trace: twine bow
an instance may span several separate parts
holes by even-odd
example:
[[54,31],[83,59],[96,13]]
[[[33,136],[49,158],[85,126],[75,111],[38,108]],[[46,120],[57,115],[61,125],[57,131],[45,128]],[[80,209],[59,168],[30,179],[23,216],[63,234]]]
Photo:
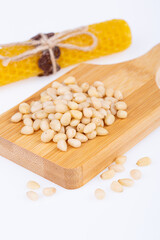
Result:
[[[1,49],[2,47],[21,46],[26,46],[24,45],[31,46],[36,46],[32,49],[26,51],[21,54],[12,57],[8,57],[0,55],[0,60],[2,60],[2,62],[3,66],[7,66],[10,62],[14,62],[19,61],[25,59],[45,50],[48,50],[50,55],[51,62],[53,67],[53,71],[54,73],[57,71],[56,66],[56,60],[54,54],[52,50],[55,46],[57,46],[61,48],[72,49],[78,50],[86,52],[90,51],[96,47],[98,42],[97,38],[93,33],[89,32],[88,31],[88,27],[81,27],[74,30],[69,30],[58,33],[57,33],[53,36],[49,38],[45,37],[47,36],[43,34],[41,34],[41,39],[37,40],[32,39],[28,41],[14,43],[8,44],[0,45]],[[67,43],[62,42],[72,37],[78,36],[79,35],[83,35],[83,34],[87,35],[91,37],[93,41],[92,45],[87,46],[83,46],[83,47]]]

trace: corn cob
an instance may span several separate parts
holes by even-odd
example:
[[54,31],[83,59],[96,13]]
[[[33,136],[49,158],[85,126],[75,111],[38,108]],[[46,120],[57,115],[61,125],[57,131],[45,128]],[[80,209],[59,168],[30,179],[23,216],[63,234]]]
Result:
[[[79,50],[60,48],[60,57],[56,61],[60,68],[66,67],[70,65],[79,63],[83,61],[90,60],[99,57],[118,52],[123,50],[127,48],[131,43],[131,32],[129,27],[127,23],[123,20],[111,20],[104,22],[100,23],[91,25],[88,26],[88,31],[92,33],[96,36],[98,40],[98,44],[95,49],[88,52],[84,52]],[[43,53],[37,53],[36,55],[27,58],[20,61],[14,62],[10,62],[7,67],[3,66],[1,59],[0,61],[0,86],[20,80],[31,77],[43,74],[43,70],[39,67],[38,62],[42,54]],[[34,47],[28,46],[12,46],[10,47],[4,47],[0,49],[0,55],[10,57],[17,55],[33,48]],[[64,41],[63,43],[68,43],[73,44],[79,46],[87,46],[92,44],[92,40],[90,36],[82,34],[78,36],[72,37]]]

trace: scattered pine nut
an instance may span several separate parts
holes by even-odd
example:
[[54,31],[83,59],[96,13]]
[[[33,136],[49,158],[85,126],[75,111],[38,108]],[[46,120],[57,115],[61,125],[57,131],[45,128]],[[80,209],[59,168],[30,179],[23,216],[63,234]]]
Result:
[[67,151],[67,144],[65,140],[64,139],[60,139],[57,143],[57,148],[62,151]]
[[126,162],[127,158],[126,156],[120,156],[116,158],[115,163],[118,164],[124,164]]
[[139,159],[136,164],[139,166],[147,166],[151,164],[151,159],[148,157],[144,157],[140,159]]
[[105,198],[105,194],[104,190],[103,190],[99,188],[95,190],[95,197],[99,200],[101,200]]
[[22,119],[22,113],[18,112],[16,113],[11,117],[11,121],[15,123],[18,122],[20,122]]
[[26,194],[29,199],[33,201],[37,201],[39,197],[37,193],[33,191],[28,191]]
[[139,180],[140,179],[142,175],[140,171],[141,170],[135,169],[131,170],[130,173],[131,177],[135,180]]
[[44,188],[43,191],[43,195],[47,196],[51,196],[55,194],[56,192],[56,188],[52,187],[47,187],[49,188]]
[[34,130],[33,127],[29,126],[24,126],[21,130],[21,134],[28,135],[33,134]]
[[128,178],[122,178],[124,179],[119,179],[118,182],[122,185],[128,187],[129,187],[133,186],[134,182],[132,179]]
[[122,164],[113,164],[107,168],[109,168],[109,171],[111,169],[115,171],[116,172],[122,172],[126,169],[125,168]]
[[28,181],[27,184],[27,188],[32,189],[33,190],[41,188],[40,187],[40,186],[37,182],[33,181]]
[[19,106],[19,113],[20,111],[23,115],[24,114],[30,113],[30,105],[26,103],[21,103]]
[[119,182],[115,181],[114,180],[111,184],[111,190],[115,192],[123,192],[123,187]]
[[108,170],[104,172],[100,175],[101,179],[103,179],[104,180],[113,178],[115,175],[115,171],[113,169],[109,169],[111,170]]
[[117,117],[122,119],[127,118],[127,112],[123,110],[118,110],[117,115]]
[[68,144],[73,147],[76,148],[80,147],[81,146],[81,142],[77,139],[68,139]]

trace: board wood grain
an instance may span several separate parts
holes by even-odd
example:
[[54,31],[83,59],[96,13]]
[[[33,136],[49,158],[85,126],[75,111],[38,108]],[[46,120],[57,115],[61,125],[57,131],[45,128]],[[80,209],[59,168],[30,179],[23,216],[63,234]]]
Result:
[[[81,148],[77,149],[69,147],[67,152],[62,152],[57,149],[55,143],[42,143],[40,139],[41,131],[29,136],[20,135],[20,130],[23,122],[15,124],[10,121],[11,116],[18,110],[18,106],[16,106],[0,116],[0,154],[18,164],[67,189],[73,189],[81,187],[108,166],[118,156],[126,152],[156,128],[160,125],[160,91],[155,82],[155,75],[157,70],[160,66],[160,43],[146,54],[136,59],[126,62],[109,65],[103,65],[81,64],[64,75],[60,77],[57,81],[61,82],[68,76],[75,76],[79,84],[87,81],[91,84],[95,81],[102,81],[106,87],[110,87],[117,88],[123,91],[128,108],[128,118],[123,120],[117,119],[115,123],[107,128],[109,132],[109,136],[98,137],[83,144]],[[34,100],[38,99],[40,93],[50,86],[51,84],[48,85],[24,101],[29,103]]]

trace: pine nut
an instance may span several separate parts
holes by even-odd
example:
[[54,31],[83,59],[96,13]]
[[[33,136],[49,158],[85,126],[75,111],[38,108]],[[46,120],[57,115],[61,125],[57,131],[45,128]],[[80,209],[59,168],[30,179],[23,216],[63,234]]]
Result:
[[43,195],[46,196],[51,196],[55,194],[56,192],[56,188],[52,187],[48,187],[50,188],[44,188],[43,191]]
[[121,91],[119,90],[115,90],[114,95],[114,97],[118,100],[123,100],[123,95]]
[[108,134],[108,132],[105,128],[99,127],[97,127],[96,130],[98,136],[103,136]]
[[[73,97],[72,93],[67,93],[63,95],[63,99],[69,101],[70,101],[74,98]],[[66,102],[66,104],[67,104],[67,103]]]
[[82,112],[78,110],[70,110],[70,112],[73,118],[78,119],[78,120],[82,118]]
[[105,119],[105,124],[109,126],[110,125],[112,125],[115,121],[115,116],[112,114],[108,114]]
[[83,108],[83,115],[87,118],[93,117],[92,116],[93,113],[91,108]]
[[57,148],[62,151],[67,151],[67,144],[65,140],[64,139],[60,139],[57,143]]
[[27,188],[32,189],[33,190],[41,188],[40,187],[40,186],[37,182],[33,181],[29,181],[28,183],[27,181]]
[[30,113],[30,105],[26,103],[21,103],[19,106],[19,113],[20,111],[23,115],[24,114]]
[[85,125],[86,124],[80,123],[79,123],[77,127],[77,131],[81,133],[83,133],[83,132]]
[[11,117],[11,121],[15,123],[20,122],[22,119],[22,113],[18,112],[16,113]]
[[32,119],[35,120],[37,119],[36,114],[36,112],[32,114]]
[[77,85],[69,85],[69,86],[73,93],[78,93],[82,92],[82,89]]
[[99,94],[95,87],[90,87],[88,91],[88,95],[91,97],[99,97]]
[[63,140],[61,139],[65,140],[67,139],[67,138],[66,134],[62,133],[59,133],[55,135],[54,136],[53,140],[56,144],[59,140]]
[[75,127],[80,123],[80,120],[76,119],[73,119],[72,121],[71,119],[70,126]]
[[123,178],[125,179],[119,179],[118,182],[122,185],[128,187],[129,187],[133,186],[134,182],[133,180],[128,178]]
[[68,138],[69,139],[70,139],[74,138],[76,134],[76,130],[73,128],[69,128],[66,132],[66,134]]
[[84,117],[81,119],[81,123],[85,125],[90,123],[91,119],[89,118]]
[[71,118],[71,113],[69,111],[65,113],[64,112],[63,116],[62,116],[60,121],[63,126],[66,126],[70,124]]
[[105,194],[104,190],[103,190],[99,188],[95,190],[95,197],[99,200],[101,200],[105,198]]
[[103,118],[107,116],[107,112],[104,108],[100,108],[99,111],[103,116]]
[[29,126],[31,126],[32,128],[33,124],[33,121],[29,118],[25,118],[23,121],[24,125]]
[[115,176],[115,172],[112,168],[111,170],[108,170],[104,172],[100,175],[101,179],[105,180],[113,178]]
[[45,131],[49,129],[50,128],[49,121],[46,120],[48,119],[42,119],[40,123],[40,129],[43,131]]
[[57,95],[62,95],[66,94],[67,91],[68,93],[69,89],[67,86],[61,85],[63,86],[60,86],[57,90]]
[[52,84],[52,88],[58,89],[61,85],[62,87],[62,84],[56,81],[55,80]]
[[86,101],[86,97],[85,94],[81,93],[75,93],[74,96],[74,101],[77,103],[81,103],[85,101]]
[[135,180],[139,180],[140,179],[142,175],[140,171],[138,169],[134,169],[130,171],[130,173],[131,177]]
[[98,98],[94,97],[92,97],[91,100],[94,108],[96,109],[100,109],[102,106],[101,102]]
[[64,84],[68,85],[73,84],[77,83],[76,82],[76,78],[72,76],[67,77],[64,81]]
[[84,93],[85,92],[86,93],[89,89],[90,86],[89,85],[86,81],[85,83],[82,83],[81,87]]
[[26,194],[29,199],[33,201],[37,201],[39,197],[37,193],[33,191],[28,191]]
[[48,102],[44,102],[42,105],[43,109],[44,108],[48,106],[53,106],[53,101],[46,101]]
[[48,114],[43,110],[39,110],[41,111],[36,112],[36,117],[39,119],[47,118]]
[[118,110],[117,115],[117,117],[122,119],[127,118],[127,112],[123,110]]
[[49,113],[48,118],[50,121],[54,119],[55,119],[55,118],[54,114],[50,114]]
[[112,103],[116,103],[118,100],[116,98],[112,97],[106,97],[105,100],[110,106],[111,104]]
[[46,92],[50,97],[54,98],[56,96],[56,92],[57,93],[55,88],[48,88],[46,91]]
[[68,139],[68,144],[73,147],[76,148],[80,147],[81,146],[81,142],[77,139]]
[[69,101],[68,103],[68,107],[72,110],[77,110],[78,108],[78,104],[77,103],[73,101]]
[[48,95],[43,95],[45,96],[41,96],[41,101],[42,103],[48,101],[53,100],[51,99],[53,98]]
[[37,104],[33,104],[33,106],[31,108],[31,112],[34,113],[41,110],[42,108],[42,104],[38,103]]
[[37,131],[40,129],[40,125],[41,121],[40,119],[36,119],[33,124],[33,128],[36,132]]
[[105,86],[99,86],[98,85],[97,90],[101,97],[104,97],[106,92],[105,88],[103,87]]
[[45,107],[44,110],[46,113],[50,114],[51,113],[55,113],[55,106],[54,105],[52,106],[53,105],[49,105]]
[[61,128],[59,132],[60,133],[65,133],[65,127],[63,126],[61,126]]
[[101,125],[101,119],[96,117],[94,118],[92,118],[92,122],[96,124],[97,127]]
[[113,115],[116,115],[117,111],[117,110],[114,103],[111,103],[110,110]]
[[95,131],[93,131],[87,134],[86,135],[89,140],[90,138],[90,140],[95,138],[97,134],[97,132]]
[[111,184],[111,190],[115,192],[123,192],[123,187],[119,182],[115,181],[114,180]]
[[68,111],[68,109],[67,105],[62,103],[58,103],[57,105],[56,103],[55,109],[57,113],[64,113]]
[[126,156],[120,156],[116,158],[115,163],[118,164],[124,164],[126,162],[127,158]]
[[56,119],[55,119],[51,121],[50,124],[51,129],[53,129],[53,130],[58,132],[59,130],[60,132],[61,126],[60,121]]
[[22,117],[23,120],[27,118],[31,118],[30,119],[32,118],[32,114],[24,114]]
[[87,124],[84,128],[84,133],[89,133],[95,130],[96,128],[96,124],[94,123],[91,123]]
[[[55,113],[54,116],[55,119],[60,120],[63,115],[62,113]],[[53,118],[53,120],[54,120],[54,119]]]
[[104,83],[100,81],[95,81],[93,85],[93,86],[97,88],[97,87],[102,86],[104,87]]
[[140,159],[139,159],[136,164],[139,166],[147,166],[151,164],[151,159],[148,157],[144,157]]
[[106,91],[106,96],[109,97],[113,97],[114,93],[114,90],[111,88],[107,88]]
[[28,135],[33,134],[34,130],[33,127],[29,126],[24,126],[23,128],[22,126],[21,133],[21,134]]
[[108,167],[110,171],[110,169],[112,169],[116,172],[123,172],[125,169],[123,165],[121,164],[114,164]]
[[116,109],[119,110],[126,110],[127,108],[127,104],[125,102],[121,101],[120,101],[116,103],[115,102]]
[[53,138],[55,133],[54,130],[49,129],[45,131],[41,134],[41,141],[45,143],[50,142]]
[[79,140],[79,141],[83,143],[83,142],[87,142],[88,140],[88,139],[84,134],[77,132],[75,138]]

